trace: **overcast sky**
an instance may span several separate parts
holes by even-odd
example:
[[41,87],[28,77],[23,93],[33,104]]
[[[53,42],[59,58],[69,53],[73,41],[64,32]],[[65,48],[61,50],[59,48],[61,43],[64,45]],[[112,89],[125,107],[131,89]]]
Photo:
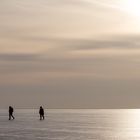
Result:
[[37,108],[41,105],[47,108],[135,108],[140,107],[140,24],[140,18],[130,14],[123,10],[122,0],[0,0],[0,108],[5,108],[10,105],[11,105],[17,108]]

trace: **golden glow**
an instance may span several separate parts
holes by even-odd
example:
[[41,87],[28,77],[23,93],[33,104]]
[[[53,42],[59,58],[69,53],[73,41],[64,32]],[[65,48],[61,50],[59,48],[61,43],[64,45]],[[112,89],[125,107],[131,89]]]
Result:
[[130,14],[136,16],[140,16],[140,0],[123,0],[125,1],[121,1],[123,2],[122,7],[122,9],[129,13]]

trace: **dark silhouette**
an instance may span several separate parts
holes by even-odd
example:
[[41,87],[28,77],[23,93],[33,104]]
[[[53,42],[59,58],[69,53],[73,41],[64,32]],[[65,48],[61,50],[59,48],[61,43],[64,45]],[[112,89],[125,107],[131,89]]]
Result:
[[12,119],[10,118],[15,119],[15,117],[13,115],[14,110],[13,107],[9,106],[9,120],[10,120]]
[[39,112],[40,116],[40,120],[44,119],[43,120],[45,119],[44,114],[44,110],[42,106],[40,106]]

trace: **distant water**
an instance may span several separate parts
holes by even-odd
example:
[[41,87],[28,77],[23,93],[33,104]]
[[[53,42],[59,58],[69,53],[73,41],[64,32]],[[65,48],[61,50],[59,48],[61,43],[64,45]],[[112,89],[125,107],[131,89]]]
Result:
[[8,115],[7,110],[0,110],[0,140],[140,140],[140,110],[46,110],[46,118],[44,121],[40,121],[38,117],[38,110],[15,110],[15,114],[16,118],[14,121],[8,121]]

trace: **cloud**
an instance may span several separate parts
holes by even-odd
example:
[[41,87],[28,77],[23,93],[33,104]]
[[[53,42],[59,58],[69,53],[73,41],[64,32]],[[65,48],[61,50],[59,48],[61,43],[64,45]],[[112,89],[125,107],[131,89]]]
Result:
[[140,49],[140,36],[135,35],[133,36],[115,36],[106,38],[102,37],[99,39],[66,39],[52,38],[52,42],[55,42],[55,44],[52,48],[53,51],[57,50],[58,51],[68,51],[66,52],[73,51],[84,51],[82,52],[90,51],[99,50],[99,51],[103,49],[104,50],[116,49],[121,50],[121,49],[127,52],[129,50],[135,50]]
[[0,61],[10,61],[8,62],[13,61],[30,61],[37,60],[37,58],[38,56],[34,54],[24,54],[18,53],[14,54],[8,53],[10,54],[6,53],[8,54],[1,53],[3,54],[0,54]]

